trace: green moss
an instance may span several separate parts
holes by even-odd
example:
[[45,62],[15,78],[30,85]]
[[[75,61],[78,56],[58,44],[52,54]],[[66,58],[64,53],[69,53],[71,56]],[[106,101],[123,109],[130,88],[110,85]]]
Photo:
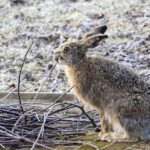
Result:
[[[96,133],[92,133],[82,136],[77,136],[70,138],[69,139],[69,140],[73,140],[82,142],[83,144],[75,146],[78,147],[78,150],[95,150],[96,148],[96,147],[100,149],[107,150],[120,150],[124,149],[129,148],[136,144],[136,143],[119,142],[114,143],[106,142],[98,140],[97,141],[98,137],[98,134]],[[68,150],[68,147],[59,146],[58,148],[57,146],[57,150]]]

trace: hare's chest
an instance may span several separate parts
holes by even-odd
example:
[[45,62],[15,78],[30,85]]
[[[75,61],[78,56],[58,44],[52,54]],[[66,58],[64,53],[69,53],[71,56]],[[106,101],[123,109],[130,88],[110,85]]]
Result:
[[72,69],[66,69],[65,72],[69,82],[71,86],[75,86],[76,82],[75,75],[74,74],[74,70]]
[[80,72],[75,70],[69,69],[66,70],[66,75],[71,86],[74,86],[73,91],[74,94],[80,101],[92,104],[93,105],[94,105],[94,101],[93,101],[92,97],[89,96],[93,95],[89,93],[91,85],[89,80],[88,82],[88,80],[85,75],[84,72]]
[[83,73],[78,71],[74,69],[67,69],[65,70],[66,74],[66,75],[71,86],[74,86],[74,90],[78,92],[79,94],[80,92],[81,90],[82,92],[83,87],[81,87],[85,85],[84,81],[84,77]]
[[77,69],[79,70],[73,69],[67,69],[65,70],[66,74],[66,75],[70,84],[70,85],[76,87],[73,89],[77,89],[83,92],[84,92],[88,89],[85,88],[87,88],[90,81],[88,81],[86,74],[87,73],[83,71],[85,70],[81,70]]

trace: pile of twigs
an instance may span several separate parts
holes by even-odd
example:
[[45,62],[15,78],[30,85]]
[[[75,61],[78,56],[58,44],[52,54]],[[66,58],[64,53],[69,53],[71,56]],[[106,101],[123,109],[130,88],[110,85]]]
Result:
[[89,130],[94,130],[98,121],[98,116],[93,111],[86,113],[82,107],[77,103],[71,103],[65,102],[61,103],[57,103],[45,109],[38,107],[34,107],[30,104],[33,107],[25,111],[23,115],[19,107],[14,105],[8,106],[0,106],[0,144],[2,147],[9,146],[14,146],[18,148],[23,148],[30,147],[32,150],[36,146],[43,147],[50,150],[54,146],[61,145],[65,145],[82,144],[77,141],[73,140],[71,141],[68,139],[72,136],[80,135],[84,135]]

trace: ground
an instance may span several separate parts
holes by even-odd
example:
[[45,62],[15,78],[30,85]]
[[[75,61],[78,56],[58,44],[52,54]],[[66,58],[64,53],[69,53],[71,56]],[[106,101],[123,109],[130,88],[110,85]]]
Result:
[[[31,42],[31,39],[36,40],[28,55],[23,70],[21,80],[22,84],[21,87],[21,91],[37,91],[39,87],[45,79],[49,69],[51,69],[55,62],[53,58],[53,53],[56,47],[68,38],[80,38],[83,34],[85,32],[98,25],[107,25],[108,29],[107,33],[110,37],[103,43],[102,43],[94,49],[88,50],[91,52],[97,52],[111,59],[114,59],[121,63],[133,68],[149,82],[150,76],[150,32],[150,1],[142,0],[106,0],[104,1],[98,0],[31,0],[1,0],[0,3],[0,84],[0,91],[9,91],[17,85],[18,74],[25,54]],[[46,92],[63,92],[67,90],[69,86],[67,80],[61,67],[57,67],[50,76],[42,90]]]
[[[18,76],[23,59],[26,52],[31,43],[32,38],[35,41],[28,55],[24,65],[21,77],[21,91],[25,91],[32,92],[37,91],[47,77],[48,71],[53,67],[55,63],[53,54],[56,48],[68,38],[79,38],[87,31],[99,25],[108,25],[107,35],[110,37],[94,49],[89,49],[89,52],[93,53],[97,52],[106,57],[117,61],[133,69],[147,81],[145,82],[150,82],[150,0],[104,0],[106,1],[98,0],[0,0],[0,84],[0,91],[10,91],[17,86]],[[46,83],[41,91],[48,92],[65,92],[69,87],[68,83],[63,70],[60,66],[57,66],[50,75]],[[124,147],[118,147],[113,149],[132,149],[131,144],[122,145]],[[108,145],[111,150],[112,146],[102,142],[100,143],[100,148]],[[88,141],[92,141],[93,137],[91,135],[86,137]],[[140,149],[149,149],[149,145],[144,145]],[[87,149],[88,144],[81,147],[78,149]],[[139,148],[137,144],[135,149]],[[92,150],[97,148],[91,147]],[[95,144],[99,146],[99,142]]]

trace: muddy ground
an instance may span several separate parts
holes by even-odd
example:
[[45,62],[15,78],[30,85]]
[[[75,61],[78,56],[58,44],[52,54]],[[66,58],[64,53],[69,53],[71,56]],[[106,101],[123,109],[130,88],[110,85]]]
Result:
[[[106,1],[98,0],[0,0],[0,91],[11,91],[17,84],[18,74],[25,54],[30,44],[32,38],[36,40],[27,57],[22,73],[21,82],[25,81],[21,86],[21,91],[31,91],[29,92],[37,91],[40,86],[45,79],[49,70],[52,68],[55,63],[53,59],[53,52],[56,47],[68,38],[80,38],[85,32],[98,25],[107,25],[108,29],[107,33],[110,37],[103,43],[102,43],[94,49],[88,50],[91,52],[98,52],[108,58],[117,60],[118,62],[135,69],[137,73],[144,77],[145,80],[150,81],[150,0],[104,0]],[[57,67],[49,77],[49,78],[42,90],[46,92],[63,92],[67,90],[69,86],[65,77],[63,69],[61,67]]]

